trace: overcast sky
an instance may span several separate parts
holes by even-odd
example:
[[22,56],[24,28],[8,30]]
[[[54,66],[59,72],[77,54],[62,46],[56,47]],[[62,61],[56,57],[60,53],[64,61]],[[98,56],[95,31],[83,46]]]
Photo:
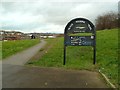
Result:
[[25,32],[40,32],[40,33],[42,32],[63,33],[64,31],[65,26],[70,20],[78,17],[82,17],[86,18],[90,20],[94,23],[97,16],[105,13],[111,11],[118,12],[118,2],[119,0],[80,0],[2,0],[0,9],[0,29],[3,30],[15,30]]

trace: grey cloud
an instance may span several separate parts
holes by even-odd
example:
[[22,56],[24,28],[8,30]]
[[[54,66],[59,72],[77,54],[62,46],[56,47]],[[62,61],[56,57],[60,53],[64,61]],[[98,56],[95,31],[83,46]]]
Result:
[[8,29],[11,30],[9,29],[14,30],[24,30],[29,29],[29,30],[40,27],[42,28],[47,26],[45,25],[44,25],[37,23],[25,23],[27,24],[22,25],[24,24],[7,24],[9,25],[3,24],[1,27],[1,28],[6,30],[7,29]]
[[[39,2],[35,1],[37,2],[2,2],[2,6],[3,10],[1,12],[0,10],[0,15],[7,18],[7,20],[0,19],[2,24],[4,24],[1,29],[17,29],[22,30],[24,31],[29,30],[33,31],[37,29],[42,30],[39,32],[45,31],[43,30],[47,30],[50,32],[49,30],[53,31],[54,31],[54,27],[59,27],[63,28],[67,23],[69,21],[73,18],[78,17],[85,17],[93,21],[94,23],[95,18],[99,15],[105,12],[110,11],[117,11],[117,3],[115,2],[100,2],[102,3],[93,2],[91,2],[96,0],[93,0],[90,2],[87,0],[85,2],[81,2],[81,0],[76,1],[72,0],[65,2],[56,1],[54,0],[50,2],[46,0],[44,2],[43,0]],[[59,32],[63,32],[63,30],[59,30]],[[9,23],[12,23],[12,25],[9,25]],[[14,18],[14,17],[19,17],[15,19]],[[11,18],[13,18],[15,20],[12,20]],[[12,16],[14,16],[13,17],[9,17]],[[27,18],[29,19],[24,19]],[[52,29],[53,27],[53,30]]]

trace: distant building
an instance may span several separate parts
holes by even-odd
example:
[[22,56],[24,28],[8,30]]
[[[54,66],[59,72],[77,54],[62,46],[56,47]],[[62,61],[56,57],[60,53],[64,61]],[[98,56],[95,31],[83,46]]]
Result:
[[41,35],[40,38],[42,39],[46,39],[48,37],[44,35]]
[[42,35],[39,37],[45,39],[48,38],[56,38],[56,36],[54,35]]
[[41,38],[46,39],[47,38],[51,38],[62,37],[65,35],[63,34],[48,33],[24,33],[16,31],[11,31],[1,30],[0,33],[0,40],[19,40],[28,39],[39,38],[37,39]]
[[12,31],[7,31],[1,30],[0,33],[0,40],[20,40],[23,34],[22,32]]
[[49,38],[56,38],[56,36],[52,35],[50,36],[47,37]]

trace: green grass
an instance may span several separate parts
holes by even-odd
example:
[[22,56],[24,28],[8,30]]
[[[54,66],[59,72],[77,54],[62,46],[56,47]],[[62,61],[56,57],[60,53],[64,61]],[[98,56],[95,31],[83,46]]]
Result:
[[110,30],[108,31],[99,31],[97,37],[97,60],[98,66],[102,72],[106,74],[107,76],[111,81],[111,82],[117,86],[118,82],[118,30]]
[[96,70],[101,70],[111,81],[111,82],[117,86],[118,84],[118,52],[118,30],[116,29],[112,30],[109,30],[97,31],[97,58],[97,63],[94,67],[93,62],[93,51],[91,46],[80,46],[82,47],[76,46],[75,47],[71,46],[67,47],[67,59],[65,67],[63,64],[63,38],[49,39],[47,41],[49,46],[50,45],[52,44],[53,46],[41,59],[36,61],[32,61],[32,65],[35,65],[43,67],[58,67],[72,69],[77,69]]
[[89,36],[93,34],[91,33],[79,33],[75,34],[67,34],[70,36]]
[[0,60],[2,60],[2,41],[0,41]]
[[38,39],[34,39],[36,40],[20,40],[12,41],[8,41],[4,42],[3,40],[2,44],[2,57],[3,59],[16,53],[30,47],[40,42],[40,40]]

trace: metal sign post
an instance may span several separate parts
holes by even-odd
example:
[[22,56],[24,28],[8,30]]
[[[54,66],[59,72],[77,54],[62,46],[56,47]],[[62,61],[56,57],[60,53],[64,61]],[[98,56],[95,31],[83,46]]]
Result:
[[[96,32],[95,27],[92,22],[91,22],[88,20],[84,18],[77,18],[72,20],[66,25],[64,35],[64,58],[63,65],[67,64],[66,63],[66,47],[69,46],[92,46],[93,48],[93,53],[94,51],[93,58],[93,64],[97,63],[96,62]],[[79,34],[76,36],[72,36],[69,34],[75,34],[77,33],[92,33],[92,35],[90,36],[80,36]]]

